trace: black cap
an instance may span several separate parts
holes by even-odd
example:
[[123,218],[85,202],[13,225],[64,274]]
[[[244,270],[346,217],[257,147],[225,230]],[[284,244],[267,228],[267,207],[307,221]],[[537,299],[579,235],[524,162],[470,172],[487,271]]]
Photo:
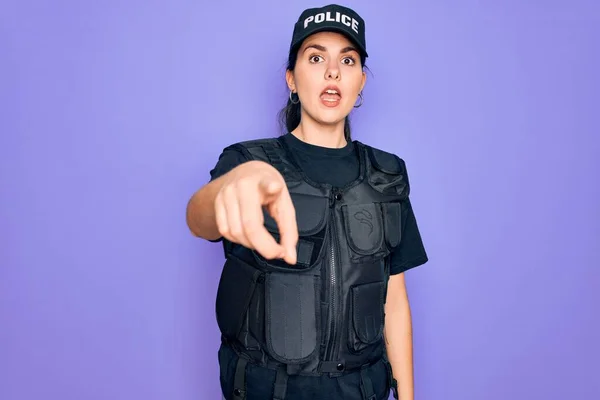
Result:
[[368,56],[366,49],[365,28],[364,20],[352,9],[335,4],[331,4],[320,8],[311,8],[303,11],[295,25],[290,49],[294,50],[309,36],[318,32],[327,31],[331,31],[344,34],[359,47],[359,51],[366,57]]

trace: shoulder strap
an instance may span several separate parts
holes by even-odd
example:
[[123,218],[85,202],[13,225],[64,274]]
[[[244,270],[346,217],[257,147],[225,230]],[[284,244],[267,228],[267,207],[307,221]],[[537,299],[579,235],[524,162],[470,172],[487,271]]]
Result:
[[269,138],[267,139],[259,139],[242,142],[232,145],[241,151],[251,160],[257,160],[267,162],[277,169],[284,177],[286,181],[297,181],[301,179],[300,175],[293,163],[289,158],[288,154],[281,142],[279,138]]
[[366,164],[366,170],[367,178],[371,185],[379,191],[383,193],[404,196],[408,196],[410,192],[410,186],[406,166],[404,160],[392,153],[355,141],[361,152],[361,156]]
[[360,142],[356,141],[356,144],[366,152],[371,163],[379,170],[385,173],[395,175],[402,174],[406,174],[406,168],[404,160],[403,160],[395,154],[364,144]]

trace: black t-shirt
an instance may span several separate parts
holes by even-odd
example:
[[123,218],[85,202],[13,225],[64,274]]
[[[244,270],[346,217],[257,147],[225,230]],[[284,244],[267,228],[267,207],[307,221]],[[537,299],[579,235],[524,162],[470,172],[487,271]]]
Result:
[[[341,188],[352,182],[359,176],[360,166],[355,144],[350,142],[343,148],[335,149],[316,146],[304,142],[289,133],[282,137],[291,149],[296,161],[310,179],[316,182],[329,184],[337,188]],[[335,399],[360,400],[360,372],[355,371],[338,378],[332,378],[326,375],[318,377],[298,376],[289,376],[286,400],[330,400]],[[406,199],[402,207],[401,236],[401,244],[391,253],[390,274],[398,274],[423,264],[428,260],[410,201]],[[249,364],[246,371],[248,400],[271,400],[276,371]],[[223,344],[219,350],[220,378],[222,389],[230,396],[233,386],[236,364],[238,356],[232,349]],[[242,152],[232,148],[223,150],[214,169],[210,172],[212,180],[216,179],[242,163],[249,161]],[[386,366],[380,361],[367,369],[365,373],[371,380],[378,400],[387,400],[389,393]]]
[[[313,145],[302,141],[295,136],[289,133],[281,137],[292,150],[293,155],[305,174],[312,180],[316,182],[329,184],[337,188],[342,188],[356,179],[359,175],[360,168],[359,159],[354,143],[350,141],[344,148],[328,148]],[[409,197],[402,203],[401,228],[401,242],[390,255],[390,271],[392,275],[402,273],[412,268],[422,265],[428,261],[414,212]],[[234,149],[227,149],[222,152],[216,165],[211,172],[211,180],[216,179],[242,163],[249,161],[242,152]]]

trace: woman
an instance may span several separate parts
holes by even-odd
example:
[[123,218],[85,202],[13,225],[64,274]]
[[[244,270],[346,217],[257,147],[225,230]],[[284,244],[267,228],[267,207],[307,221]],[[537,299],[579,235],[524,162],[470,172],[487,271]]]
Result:
[[413,400],[411,320],[403,272],[424,263],[427,259],[409,199],[409,185],[404,162],[399,157],[351,139],[348,114],[363,103],[362,91],[366,81],[364,68],[366,57],[364,20],[353,10],[336,5],[304,10],[295,26],[286,75],[290,96],[282,115],[287,132],[279,138],[260,139],[231,145],[224,150],[211,174],[211,181],[192,196],[187,209],[187,225],[195,235],[211,241],[223,241],[226,258],[217,295],[217,321],[223,336],[219,354],[221,385],[225,399],[271,400],[327,399],[362,400],[388,399],[391,387],[402,400]]

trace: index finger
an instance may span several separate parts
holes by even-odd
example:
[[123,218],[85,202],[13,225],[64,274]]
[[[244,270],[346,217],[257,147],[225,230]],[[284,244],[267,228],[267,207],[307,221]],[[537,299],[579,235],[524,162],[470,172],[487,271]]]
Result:
[[262,210],[261,193],[257,190],[247,190],[242,198],[240,198],[239,205],[241,218],[243,229],[252,248],[266,258],[271,259],[280,258],[284,252],[284,249],[268,231],[264,225],[264,219]]
[[280,234],[280,244],[285,248],[285,255],[284,260],[289,264],[296,264],[297,258],[296,248],[299,236],[297,224],[296,213],[292,200],[287,188],[284,188],[274,201],[272,209],[276,211],[272,217],[276,221]]

